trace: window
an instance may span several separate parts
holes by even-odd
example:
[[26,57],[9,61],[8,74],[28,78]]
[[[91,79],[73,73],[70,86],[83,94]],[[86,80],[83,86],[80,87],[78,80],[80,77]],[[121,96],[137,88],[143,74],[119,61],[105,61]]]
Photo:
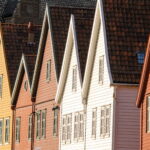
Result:
[[29,116],[28,125],[28,139],[31,140],[32,136],[31,138],[32,134],[32,115]]
[[84,115],[83,111],[79,113],[79,139],[82,140],[83,140],[84,134]]
[[144,63],[144,59],[145,55],[144,52],[138,52],[137,54],[137,58],[138,64],[143,64]]
[[5,120],[5,143],[9,143],[10,129],[10,119],[8,118],[6,119]]
[[0,75],[0,98],[2,98],[2,92],[3,80],[3,75]]
[[35,35],[34,34],[33,32],[29,32],[28,35],[28,44],[31,45],[35,43],[34,40]]
[[69,142],[71,142],[71,135],[72,129],[71,131],[72,127],[72,115],[70,114],[68,115],[67,116],[67,125],[66,138],[67,142],[71,143]]
[[3,121],[4,120],[0,119],[0,144],[3,144]]
[[36,115],[36,138],[39,139],[40,139],[40,135],[41,121],[41,111],[38,111]]
[[74,118],[74,140],[76,141],[80,140],[78,141],[82,141],[84,137],[84,115],[83,111],[79,112],[76,112]]
[[96,131],[97,117],[97,108],[94,108],[92,112],[92,138],[96,138]]
[[74,66],[72,72],[72,91],[76,91],[77,89],[77,66]]
[[103,83],[104,71],[104,56],[100,56],[99,63],[99,83],[102,84]]
[[65,143],[71,143],[71,137],[72,133],[71,135],[72,129],[72,114],[66,114],[68,115],[64,115],[62,119],[62,142]]
[[57,107],[53,109],[54,113],[53,127],[53,136],[56,136],[58,131],[58,110],[59,112],[58,107]]
[[20,142],[20,132],[21,118],[19,117],[17,118],[16,119],[16,142]]
[[41,134],[42,138],[45,138],[46,136],[46,110],[42,110],[42,114],[41,118],[42,116],[41,121],[42,119],[41,124],[42,122],[41,127]]
[[100,128],[101,126],[100,131],[100,133],[101,137],[105,138],[103,137],[109,137],[110,131],[110,117],[111,105],[104,105],[106,106],[102,106],[101,109],[101,123]]
[[74,140],[77,140],[78,138],[78,122],[79,118],[78,120],[79,114],[80,113],[75,113],[74,120]]
[[150,96],[148,96],[147,99],[147,132],[150,132]]
[[27,92],[28,87],[28,83],[27,79],[24,83],[24,88]]
[[66,141],[66,117],[67,119],[66,114],[64,117],[63,115],[62,122],[62,142],[65,143]]
[[49,81],[51,80],[51,60],[49,60],[47,61],[46,72],[46,80]]

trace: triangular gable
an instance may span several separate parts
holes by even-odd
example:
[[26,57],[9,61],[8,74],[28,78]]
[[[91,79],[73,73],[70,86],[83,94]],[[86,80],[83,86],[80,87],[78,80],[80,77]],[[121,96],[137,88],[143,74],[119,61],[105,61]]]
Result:
[[[43,58],[43,52],[45,48],[46,41],[48,33],[48,31],[50,32],[50,36],[52,37],[51,28],[52,30],[50,20],[49,8],[47,4],[46,6],[45,13],[43,22],[41,35],[39,44],[37,58],[35,66],[35,68],[33,76],[33,80],[32,84],[31,89],[32,96],[35,96],[36,95],[37,85],[38,87],[38,82],[40,74],[41,67]],[[53,49],[52,47],[52,52],[54,57]],[[54,67],[55,65],[55,58],[54,60]],[[57,74],[56,76],[56,82],[57,80]],[[53,43],[53,41],[50,42]],[[50,39],[52,39],[51,37]],[[53,47],[53,44],[52,45]]]
[[148,79],[150,64],[150,38],[149,36],[149,40],[146,52],[146,54],[145,58],[142,72],[140,82],[138,93],[136,103],[137,107],[141,107],[140,106],[144,97],[144,95],[146,88],[146,84]]
[[23,53],[22,57],[18,71],[17,76],[15,82],[14,89],[13,87],[11,102],[12,106],[15,106],[17,102],[17,98],[19,94],[20,89],[22,82],[24,74],[26,74],[28,79],[29,84],[29,88],[31,92],[31,86],[32,82],[30,77],[30,73],[29,71],[30,69],[28,67],[26,57]]
[[79,74],[80,84],[82,80],[81,78],[81,74],[79,60],[78,49],[76,35],[75,26],[75,22],[74,17],[75,16],[71,15],[70,25],[69,28],[67,40],[65,50],[62,66],[61,70],[60,77],[58,85],[58,88],[56,93],[56,97],[55,99],[57,103],[61,103],[61,97],[64,91],[64,89],[67,77],[70,61],[71,57],[71,53],[73,49],[72,47],[74,46],[76,51],[77,61],[77,67],[79,70]]
[[107,65],[109,73],[110,82],[112,83],[112,79],[110,69],[108,56],[107,49],[107,44],[105,29],[104,17],[103,15],[102,4],[100,0],[98,0],[95,13],[94,21],[93,26],[92,33],[90,41],[89,49],[88,54],[86,66],[85,70],[85,74],[83,82],[82,91],[83,101],[86,102],[87,97],[90,83],[90,79],[91,75],[94,62],[96,50],[96,48],[98,36],[99,31],[101,26],[103,26],[103,31],[105,48],[105,52],[107,61]]

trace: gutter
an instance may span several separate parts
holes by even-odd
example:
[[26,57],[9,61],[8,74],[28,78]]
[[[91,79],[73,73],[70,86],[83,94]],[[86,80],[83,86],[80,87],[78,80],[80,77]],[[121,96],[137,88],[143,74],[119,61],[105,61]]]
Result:
[[128,83],[130,84],[126,83],[111,83],[110,86],[139,86],[139,84],[132,84]]

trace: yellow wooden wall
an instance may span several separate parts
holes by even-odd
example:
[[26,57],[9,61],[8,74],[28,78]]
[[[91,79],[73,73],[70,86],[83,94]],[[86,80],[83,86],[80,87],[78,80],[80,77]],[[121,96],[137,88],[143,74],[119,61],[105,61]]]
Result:
[[[3,41],[1,37],[2,37],[0,32],[0,74],[4,75],[3,76],[3,85],[2,94],[2,98],[0,98],[0,119],[3,119],[4,123],[3,128],[3,143],[4,144],[0,145],[0,150],[10,150],[11,148],[11,143],[12,127],[12,119],[11,102],[11,97],[9,85],[7,70],[6,65],[5,57],[3,47]],[[8,117],[10,118],[10,137],[9,142],[7,145],[5,142],[5,118],[9,118]]]

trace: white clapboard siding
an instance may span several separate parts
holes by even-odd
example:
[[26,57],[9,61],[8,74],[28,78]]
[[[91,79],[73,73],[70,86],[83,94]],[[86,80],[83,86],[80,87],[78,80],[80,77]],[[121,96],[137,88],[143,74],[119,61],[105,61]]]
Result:
[[[73,49],[72,51],[70,63],[68,72],[65,86],[64,91],[62,98],[61,108],[62,112],[61,116],[72,113],[72,136],[71,143],[67,144],[63,144],[61,141],[61,150],[83,150],[84,148],[84,142],[78,142],[74,141],[74,116],[75,112],[82,111],[83,109],[82,99],[81,94],[81,86],[78,67],[77,62],[77,57],[75,48],[73,45]],[[72,70],[74,65],[77,65],[77,87],[76,91],[72,91]]]
[[[110,87],[110,82],[108,70],[106,60],[105,50],[104,43],[103,27],[102,24],[100,26],[96,49],[96,52],[94,60],[93,69],[91,77],[91,82],[89,88],[89,92],[87,100],[88,101],[87,108],[87,120],[86,129],[87,127],[86,134],[86,150],[111,150],[112,146],[112,128],[113,102],[113,91],[114,91],[113,87]],[[106,105],[108,104],[111,104],[111,113],[110,130],[110,134],[109,138],[104,138],[100,137],[100,110],[101,106]],[[92,109],[97,107],[97,126],[96,137],[95,139],[91,137],[92,129]],[[104,77],[103,84],[101,84],[98,82],[99,78],[99,57],[103,55],[104,57]]]

